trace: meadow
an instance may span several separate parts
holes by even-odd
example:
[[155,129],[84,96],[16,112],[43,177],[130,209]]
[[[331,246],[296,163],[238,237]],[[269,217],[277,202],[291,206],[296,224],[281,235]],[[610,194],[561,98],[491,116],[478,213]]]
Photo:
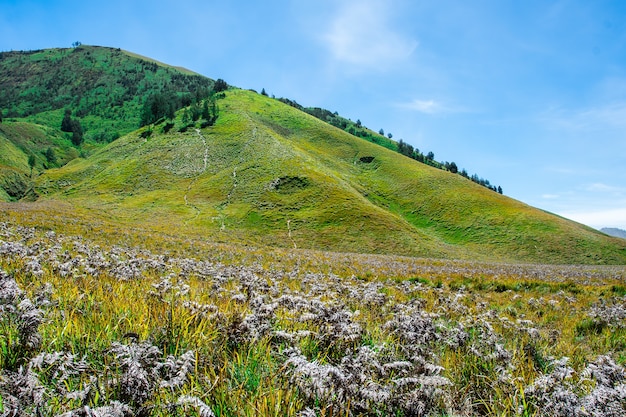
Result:
[[215,81],[114,48],[79,46],[69,49],[0,53],[6,93],[0,101],[5,117],[0,128],[0,417],[191,416],[626,416],[626,242],[506,197],[484,182],[388,137],[328,111],[227,86],[223,80]]
[[137,230],[117,231],[126,239],[112,239],[115,229],[86,230],[92,226],[64,222],[32,225],[33,214],[3,211],[0,223],[0,394],[2,415],[29,416],[423,416],[623,416],[626,412],[626,270],[619,266],[558,266],[457,261],[288,249],[272,249],[220,244]]

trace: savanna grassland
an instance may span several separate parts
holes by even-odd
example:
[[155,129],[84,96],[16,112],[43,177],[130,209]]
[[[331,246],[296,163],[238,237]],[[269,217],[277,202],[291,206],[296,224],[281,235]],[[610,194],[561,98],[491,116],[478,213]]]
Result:
[[271,98],[112,48],[84,47],[0,54],[0,161],[0,416],[512,416],[626,416],[626,242],[510,198],[415,150],[324,109],[304,108],[291,100]]
[[282,415],[419,415],[621,416],[626,411],[626,272],[623,267],[512,265],[279,249],[259,249],[179,239],[157,233],[127,232],[129,246],[120,245],[105,234],[93,233],[94,239],[63,233],[83,226],[48,228],[19,226],[33,218],[32,213],[15,211],[0,223],[0,291],[2,337],[0,341],[0,395],[5,415],[121,416],[198,415],[205,416]]

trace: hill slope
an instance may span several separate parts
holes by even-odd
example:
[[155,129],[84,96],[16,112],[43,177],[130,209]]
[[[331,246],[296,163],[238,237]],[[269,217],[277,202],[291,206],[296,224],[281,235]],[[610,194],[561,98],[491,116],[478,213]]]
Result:
[[[213,80],[184,69],[172,67],[119,49],[91,46],[74,48],[0,53],[0,156],[0,201],[12,201],[22,199],[30,187],[30,167],[28,163],[30,155],[35,158],[33,167],[35,172],[54,167],[61,166],[80,155],[86,155],[119,137],[138,128],[146,102],[156,96],[169,96],[177,108],[190,103],[198,97],[206,95],[213,85]],[[60,131],[66,110],[80,124],[84,142],[79,147],[72,143],[72,133]]]
[[56,49],[21,52],[0,52],[0,107],[5,117],[25,118],[29,121],[56,128],[60,127],[65,108],[71,110],[74,117],[79,118],[85,130],[86,137],[101,141],[111,140],[114,133],[121,135],[136,129],[139,125],[142,107],[149,96],[158,93],[171,93],[181,96],[185,94],[192,96],[199,92],[204,94],[214,85],[212,80],[186,70],[169,66],[119,49],[95,46],[81,46],[76,48]]
[[536,209],[475,184],[457,175],[432,168],[384,148],[357,138],[276,100],[248,91],[230,90],[219,103],[220,115],[215,126],[202,128],[196,125],[186,128],[180,111],[173,126],[162,123],[125,136],[86,159],[78,159],[62,168],[48,171],[37,180],[37,192],[48,201],[70,201],[78,215],[98,216],[128,226],[138,226],[239,243],[345,251],[388,253],[440,257],[492,259],[508,261],[559,263],[626,263],[626,244],[589,228]]

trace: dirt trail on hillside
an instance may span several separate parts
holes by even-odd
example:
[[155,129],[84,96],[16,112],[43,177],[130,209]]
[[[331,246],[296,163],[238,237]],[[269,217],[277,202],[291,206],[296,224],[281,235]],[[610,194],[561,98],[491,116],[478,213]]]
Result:
[[192,179],[187,187],[186,191],[183,198],[186,206],[190,206],[194,209],[196,213],[194,219],[200,215],[201,211],[198,207],[190,203],[188,199],[188,194],[199,177],[206,172],[208,166],[209,148],[206,139],[202,134],[201,130],[196,128],[195,131],[197,135],[203,143],[204,151],[203,162],[203,166],[199,173],[194,177]]
[[[234,165],[232,174],[233,184],[227,196],[227,202],[230,203],[232,196],[236,189],[238,185],[237,172],[237,165]],[[258,127],[254,126],[251,133],[251,138],[246,142],[242,148],[238,162],[241,163],[245,162],[245,158],[243,155],[243,150],[252,142],[256,140],[257,134],[257,128]]]

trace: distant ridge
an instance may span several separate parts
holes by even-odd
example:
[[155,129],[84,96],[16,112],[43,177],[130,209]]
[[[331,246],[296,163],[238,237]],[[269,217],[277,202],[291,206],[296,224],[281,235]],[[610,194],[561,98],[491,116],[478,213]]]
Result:
[[626,239],[626,230],[621,229],[617,228],[602,228],[601,231],[611,236],[617,237],[619,238]]

